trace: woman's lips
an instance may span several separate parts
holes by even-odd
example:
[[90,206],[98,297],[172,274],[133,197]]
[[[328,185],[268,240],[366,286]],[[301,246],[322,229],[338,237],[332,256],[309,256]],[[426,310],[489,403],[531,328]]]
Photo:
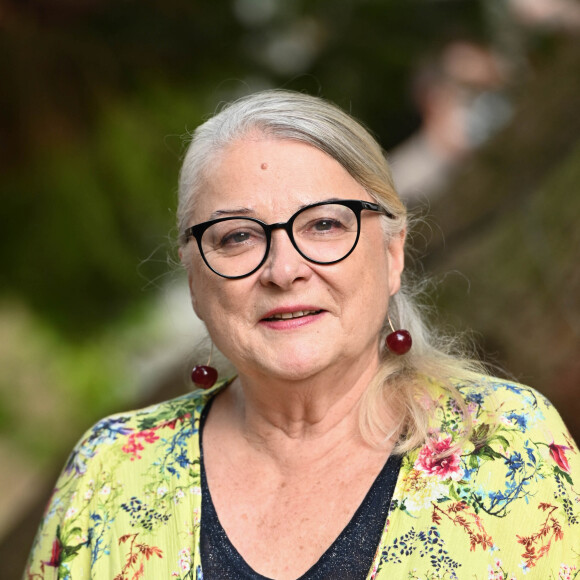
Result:
[[290,312],[282,312],[271,315],[265,318],[267,320],[277,320],[281,319],[283,320],[299,318],[321,312],[320,310],[314,310],[301,310]]
[[319,318],[325,311],[323,310],[311,307],[297,307],[289,309],[278,309],[268,312],[260,321],[261,324],[270,328],[281,329],[286,329],[295,328],[313,322]]

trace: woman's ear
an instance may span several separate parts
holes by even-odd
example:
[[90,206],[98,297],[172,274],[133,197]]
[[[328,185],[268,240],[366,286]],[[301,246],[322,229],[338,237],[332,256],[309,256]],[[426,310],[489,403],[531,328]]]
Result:
[[389,262],[389,292],[392,297],[400,288],[402,273],[404,269],[404,250],[406,234],[406,229],[403,229],[400,233],[391,238],[387,247]]
[[195,287],[193,280],[192,271],[191,265],[186,262],[185,256],[186,252],[183,248],[179,248],[178,252],[179,258],[181,262],[187,273],[189,291],[190,291],[191,304],[196,315],[200,320],[204,320],[200,315]]
[[193,309],[197,317],[201,320],[204,320],[200,313],[200,310],[198,302],[196,288],[192,276],[191,270],[187,268],[188,276],[188,284],[190,292],[191,301]]
[[195,291],[190,275],[188,275],[191,303],[194,311],[197,317],[201,320],[203,320],[200,310],[196,292]]

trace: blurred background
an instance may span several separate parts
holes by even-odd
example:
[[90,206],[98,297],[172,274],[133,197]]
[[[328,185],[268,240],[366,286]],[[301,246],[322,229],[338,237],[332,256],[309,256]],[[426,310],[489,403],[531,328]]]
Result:
[[174,217],[177,174],[188,134],[224,101],[264,88],[288,88],[326,97],[352,113],[374,132],[392,162],[395,180],[417,223],[411,235],[413,267],[434,280],[426,300],[449,333],[472,328],[481,355],[504,374],[537,388],[556,404],[577,441],[580,433],[580,3],[575,0],[237,0],[214,2],[179,0],[0,0],[0,564],[3,579],[18,578],[54,480],[73,444],[92,423],[103,415],[175,396],[190,388],[186,377],[192,362],[205,362],[204,330],[191,311],[184,276],[176,262]]

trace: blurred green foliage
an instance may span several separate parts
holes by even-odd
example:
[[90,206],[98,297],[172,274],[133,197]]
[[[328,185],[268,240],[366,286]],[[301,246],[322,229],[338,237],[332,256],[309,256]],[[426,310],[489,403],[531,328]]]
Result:
[[192,129],[224,99],[262,87],[282,86],[321,94],[351,110],[378,134],[386,147],[396,144],[417,125],[417,116],[405,90],[412,64],[450,36],[480,34],[484,28],[479,2],[369,1],[308,1],[242,0],[226,3],[193,2],[189,0],[71,2],[35,1],[6,3],[0,41],[0,93],[2,224],[0,231],[0,258],[3,264],[1,295],[23,300],[61,332],[79,341],[122,316],[125,309],[151,295],[142,289],[165,272],[171,241],[176,177],[183,148],[182,135]]
[[171,227],[175,180],[184,129],[175,127],[175,137],[166,137],[169,126],[160,114],[154,115],[150,103],[160,106],[160,111],[179,109],[179,95],[162,94],[158,91],[145,94],[128,102],[117,101],[100,113],[90,138],[73,144],[63,144],[40,152],[27,165],[26,171],[14,169],[3,180],[5,216],[13,216],[2,227],[2,247],[10,252],[4,275],[7,283],[3,290],[24,299],[62,331],[78,339],[122,315],[124,309],[143,298],[142,287],[168,269],[166,256],[172,245],[168,234]]

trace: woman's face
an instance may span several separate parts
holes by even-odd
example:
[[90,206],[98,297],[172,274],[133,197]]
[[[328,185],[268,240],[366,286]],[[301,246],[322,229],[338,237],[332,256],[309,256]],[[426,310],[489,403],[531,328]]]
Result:
[[[370,366],[378,364],[378,336],[387,311],[388,298],[399,289],[403,260],[403,234],[386,244],[379,214],[363,210],[361,217],[361,235],[354,252],[343,261],[330,265],[312,264],[299,255],[284,229],[274,229],[269,256],[260,269],[244,279],[225,279],[215,274],[202,262],[195,241],[191,241],[181,255],[188,269],[193,306],[198,316],[204,321],[215,344],[231,361],[241,374],[282,378],[295,380],[308,378],[329,369],[338,372],[355,364]],[[256,135],[236,141],[215,158],[206,176],[206,185],[196,200],[194,224],[220,216],[239,215],[254,217],[267,223],[285,222],[303,206],[332,198],[374,201],[357,182],[335,160],[312,146],[289,140],[275,140]],[[291,313],[296,317],[281,319],[279,315]]]

